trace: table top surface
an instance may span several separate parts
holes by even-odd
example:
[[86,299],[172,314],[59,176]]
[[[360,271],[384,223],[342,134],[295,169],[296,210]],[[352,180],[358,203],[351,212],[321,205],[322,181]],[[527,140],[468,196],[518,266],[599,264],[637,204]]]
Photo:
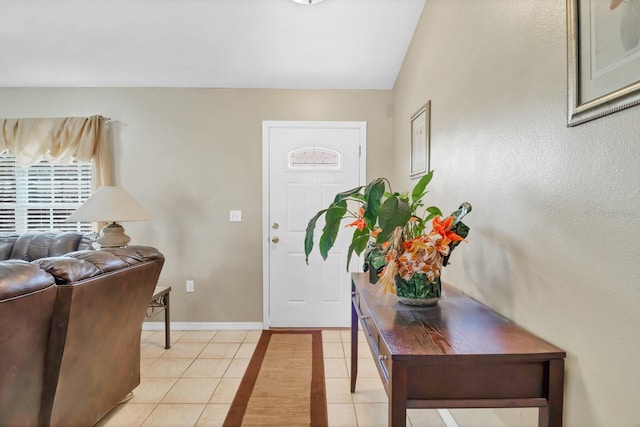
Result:
[[457,358],[472,355],[476,358],[483,355],[492,358],[499,357],[503,360],[511,358],[536,360],[566,357],[566,353],[559,348],[523,329],[508,319],[450,286],[443,284],[443,296],[435,307],[419,307],[409,306],[399,303],[395,295],[385,293],[382,286],[370,284],[366,273],[352,273],[352,279],[360,299],[360,305],[365,304],[380,334],[392,356],[449,356]]
[[154,297],[169,293],[171,290],[171,286],[158,286],[154,289],[153,296]]

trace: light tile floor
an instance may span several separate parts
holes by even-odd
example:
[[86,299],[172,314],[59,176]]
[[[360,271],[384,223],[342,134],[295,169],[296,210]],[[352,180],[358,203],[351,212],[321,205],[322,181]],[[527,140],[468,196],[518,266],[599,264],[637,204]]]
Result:
[[[131,399],[117,407],[98,423],[98,427],[206,427],[221,426],[262,331],[171,331],[172,349],[164,350],[164,331],[143,331],[141,345],[141,383],[134,391]],[[323,341],[329,427],[387,427],[387,397],[363,335],[359,339],[358,379],[355,393],[350,393],[350,330],[323,330]],[[409,410],[407,425],[411,427],[446,427],[435,410]]]

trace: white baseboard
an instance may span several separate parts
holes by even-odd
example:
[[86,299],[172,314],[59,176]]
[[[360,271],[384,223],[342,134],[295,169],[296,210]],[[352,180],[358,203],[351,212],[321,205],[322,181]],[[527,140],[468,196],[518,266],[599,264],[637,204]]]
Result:
[[[170,325],[171,330],[184,330],[182,331],[197,330],[263,330],[263,322],[171,322]],[[165,324],[164,322],[145,322],[141,325],[143,330],[164,330]]]
[[452,415],[450,411],[446,409],[437,409],[437,411],[440,417],[446,426],[447,427],[459,427],[459,426]]

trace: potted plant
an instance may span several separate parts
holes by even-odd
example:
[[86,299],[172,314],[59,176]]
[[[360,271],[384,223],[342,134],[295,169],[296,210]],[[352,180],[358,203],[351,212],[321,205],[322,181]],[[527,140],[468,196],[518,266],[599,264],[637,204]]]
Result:
[[[347,254],[347,266],[354,252],[359,256],[367,249],[365,256],[365,271],[369,269],[371,282],[376,283],[379,274],[386,291],[397,293],[401,299],[405,293],[411,298],[432,299],[434,295],[440,296],[440,269],[446,265],[452,249],[467,236],[469,229],[459,220],[472,209],[470,204],[464,202],[455,213],[443,220],[441,210],[435,206],[425,207],[423,199],[428,192],[427,188],[433,177],[432,170],[417,182],[410,194],[393,192],[387,178],[376,178],[366,186],[362,186],[337,194],[329,207],[318,212],[308,223],[305,238],[305,253],[307,262],[314,245],[314,232],[318,219],[324,216],[325,222],[318,245],[321,256],[326,259],[329,251],[335,243],[343,218],[355,218],[347,227],[355,227]],[[412,282],[407,285],[403,281]]]

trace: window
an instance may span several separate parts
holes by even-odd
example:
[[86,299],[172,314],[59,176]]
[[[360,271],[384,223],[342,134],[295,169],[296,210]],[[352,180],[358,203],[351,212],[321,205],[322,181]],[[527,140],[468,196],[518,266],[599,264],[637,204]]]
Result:
[[4,154],[0,157],[0,233],[21,233],[29,231],[44,231],[53,229],[63,231],[91,232],[91,223],[65,223],[66,218],[91,196],[91,186],[92,166],[91,162],[74,162],[68,165],[53,164],[43,161],[26,169],[17,165],[12,155]]
[[320,147],[308,147],[306,148],[300,148],[293,150],[288,153],[288,165],[289,169],[341,169],[341,153],[332,149]]

